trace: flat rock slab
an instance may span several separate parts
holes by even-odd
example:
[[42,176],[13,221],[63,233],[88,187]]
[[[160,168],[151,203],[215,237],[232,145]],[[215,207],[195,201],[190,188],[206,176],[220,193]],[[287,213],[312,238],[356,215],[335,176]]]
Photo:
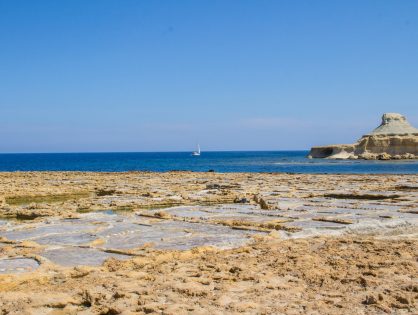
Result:
[[103,247],[107,249],[130,249],[140,247],[151,243],[155,249],[166,249],[185,250],[200,246],[215,246],[219,248],[231,248],[240,246],[247,242],[249,236],[256,232],[235,230],[228,227],[220,225],[200,223],[191,223],[182,221],[162,220],[156,222],[152,222],[138,216],[137,223],[121,222],[112,228],[103,231],[98,236],[105,241]]
[[244,245],[255,232],[231,229],[227,226],[205,223],[194,223],[177,220],[167,220],[142,217],[132,214],[122,215],[107,211],[84,214],[77,219],[66,219],[54,218],[45,222],[31,223],[21,223],[11,222],[7,225],[0,226],[0,232],[3,237],[16,242],[27,240],[38,243],[43,247],[38,254],[56,264],[67,266],[87,265],[92,266],[99,265],[109,258],[126,259],[131,256],[111,252],[137,249],[146,246],[150,246],[157,249],[186,250],[200,246],[213,246],[224,249],[238,247]]
[[5,259],[0,259],[0,274],[7,274],[20,273],[31,272],[35,270],[40,266],[38,262],[36,260],[29,258],[7,258]]
[[56,264],[69,267],[73,267],[81,265],[90,266],[97,266],[101,265],[104,261],[110,258],[114,258],[122,260],[130,258],[130,256],[104,252],[102,251],[90,248],[70,247],[64,247],[62,248],[52,249],[44,251],[41,255],[46,258],[52,262]]
[[[362,230],[387,228],[394,229],[401,229],[408,225],[418,225],[418,219],[415,213],[400,211],[401,206],[379,201],[321,198],[301,199],[282,198],[271,195],[267,196],[283,208],[263,210],[257,205],[249,204],[230,204],[191,206],[180,206],[162,209],[144,210],[134,213],[118,213],[110,211],[94,212],[83,214],[76,219],[50,218],[41,222],[24,222],[9,221],[0,225],[0,235],[10,240],[18,242],[28,240],[37,243],[43,247],[36,253],[56,264],[67,266],[88,265],[99,265],[109,258],[126,259],[131,256],[122,253],[130,254],[145,247],[168,250],[186,250],[202,246],[212,246],[222,249],[228,249],[242,246],[249,242],[254,234],[265,233],[277,228],[282,238],[303,237],[317,235],[351,233],[358,228]],[[25,270],[24,266],[14,265],[9,260],[7,270]],[[17,260],[15,264],[25,264],[24,260]],[[27,265],[28,270],[37,265],[36,261],[34,265]]]

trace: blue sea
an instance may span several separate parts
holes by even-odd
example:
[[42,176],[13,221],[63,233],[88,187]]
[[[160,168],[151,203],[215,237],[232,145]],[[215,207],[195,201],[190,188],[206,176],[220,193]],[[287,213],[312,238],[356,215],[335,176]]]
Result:
[[153,171],[160,172],[176,170],[203,171],[213,170],[217,172],[277,172],[300,173],[383,173],[418,174],[418,160],[388,161],[340,160],[306,159],[307,151],[262,151],[258,152],[204,152],[198,157],[191,156],[190,152],[140,153],[62,153],[16,154],[0,154],[0,171],[87,171],[110,172],[139,171]]

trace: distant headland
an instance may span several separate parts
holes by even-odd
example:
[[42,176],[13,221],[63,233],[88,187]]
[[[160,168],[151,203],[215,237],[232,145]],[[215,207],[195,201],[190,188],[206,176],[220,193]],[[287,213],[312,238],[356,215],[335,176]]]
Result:
[[380,125],[369,134],[363,135],[355,144],[343,144],[312,147],[308,157],[313,158],[346,159],[386,160],[414,159],[418,159],[418,129],[411,126],[403,115],[396,113],[385,113],[382,117],[382,121]]

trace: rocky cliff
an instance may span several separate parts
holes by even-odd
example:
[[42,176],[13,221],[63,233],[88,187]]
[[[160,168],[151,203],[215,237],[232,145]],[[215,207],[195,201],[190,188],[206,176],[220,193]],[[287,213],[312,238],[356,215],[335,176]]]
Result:
[[369,134],[364,135],[355,144],[344,144],[312,147],[308,158],[351,159],[379,159],[383,160],[396,159],[418,159],[418,129],[412,127],[403,115],[395,113],[387,113],[382,116],[382,123]]

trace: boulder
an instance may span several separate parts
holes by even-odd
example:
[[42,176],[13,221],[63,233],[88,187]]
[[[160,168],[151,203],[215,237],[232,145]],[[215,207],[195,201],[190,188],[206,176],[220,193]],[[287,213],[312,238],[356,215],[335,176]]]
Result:
[[378,155],[377,158],[379,160],[390,160],[392,158],[391,155],[390,155],[387,153],[382,153]]
[[308,158],[351,159],[362,159],[373,160],[377,159],[381,160],[400,159],[413,159],[418,157],[418,129],[412,127],[403,115],[396,113],[387,113],[382,116],[382,123],[370,133],[362,136],[355,144],[344,144],[312,147]]

